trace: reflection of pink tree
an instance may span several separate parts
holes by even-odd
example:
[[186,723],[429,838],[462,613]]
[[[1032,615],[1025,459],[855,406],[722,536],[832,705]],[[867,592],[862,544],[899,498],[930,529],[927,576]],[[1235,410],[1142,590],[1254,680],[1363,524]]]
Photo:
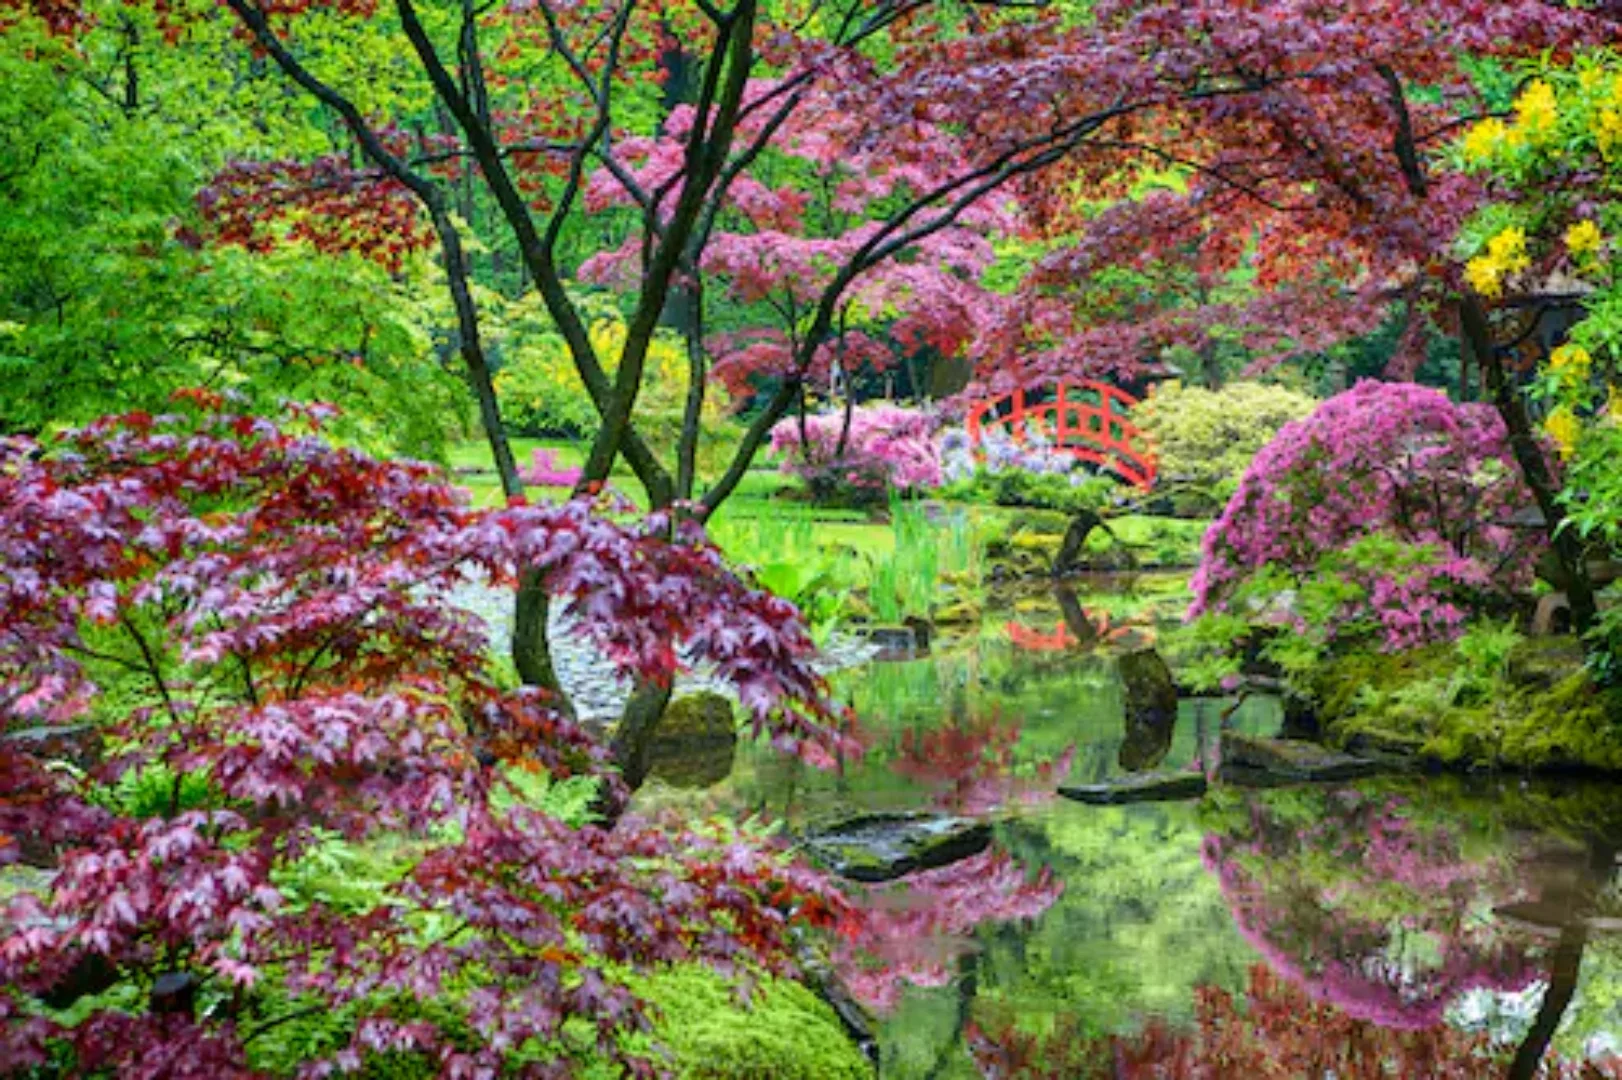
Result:
[[[1332,1003],[1351,1016],[1389,1027],[1415,1029],[1440,1024],[1445,1008],[1464,991],[1476,988],[1521,990],[1539,976],[1523,945],[1480,914],[1495,904],[1519,898],[1520,890],[1506,861],[1465,858],[1457,837],[1446,829],[1426,826],[1403,814],[1402,800],[1346,791],[1317,796],[1325,803],[1304,827],[1273,813],[1265,801],[1252,802],[1247,820],[1205,838],[1203,860],[1216,873],[1240,931],[1276,972],[1301,985],[1313,998]],[[1335,867],[1333,879],[1325,880],[1323,866]]]
[[[1228,1080],[1234,1076],[1279,1080],[1333,1076],[1345,1080],[1471,1080],[1503,1074],[1505,1051],[1480,1032],[1466,1032],[1441,1024],[1418,1029],[1389,1029],[1313,998],[1299,986],[1259,964],[1253,967],[1243,996],[1208,987],[1197,991],[1195,1026],[1179,1030],[1154,1019],[1139,1033],[1121,1036],[1091,1032],[1076,1014],[1061,1015],[1045,1032],[1026,1031],[1008,1006],[977,1008],[975,1019],[965,1026],[965,1044],[982,1076],[990,1080],[1072,1080],[1103,1077],[1117,1080]],[[1544,1080],[1614,1080],[1622,1075],[1622,1060],[1574,1061],[1551,1054],[1538,1074]]]
[[983,813],[1015,802],[1032,803],[1054,798],[1057,779],[1068,773],[1076,750],[1073,743],[1054,758],[1033,762],[1021,776],[1015,754],[1021,735],[1021,726],[994,711],[978,717],[954,717],[946,725],[923,731],[907,730],[901,734],[898,756],[889,764],[892,771],[933,789],[938,804],[963,813]]
[[974,947],[968,936],[981,924],[1035,918],[1047,910],[1061,895],[1063,886],[1046,867],[1033,879],[1011,856],[993,849],[942,868],[912,874],[900,882],[867,890],[857,901],[864,910],[859,936],[852,942],[841,941],[836,958],[844,981],[854,995],[870,1007],[886,1012],[898,1002],[905,984],[935,988],[949,982],[955,960]]

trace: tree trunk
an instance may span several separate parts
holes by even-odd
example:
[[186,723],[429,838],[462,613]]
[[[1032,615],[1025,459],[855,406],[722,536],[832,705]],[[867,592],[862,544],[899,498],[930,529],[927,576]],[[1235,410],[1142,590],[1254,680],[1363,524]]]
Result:
[[530,570],[521,577],[515,603],[514,628],[512,638],[512,657],[519,676],[524,684],[541,688],[555,694],[561,710],[574,716],[573,704],[564,692],[555,672],[548,634],[550,599],[543,574]]
[[1533,1080],[1537,1075],[1545,1053],[1568,1008],[1580,980],[1581,965],[1589,931],[1586,917],[1592,914],[1597,893],[1608,883],[1615,866],[1616,850],[1614,845],[1591,842],[1588,866],[1573,895],[1563,898],[1568,906],[1567,919],[1550,957],[1550,978],[1534,1023],[1521,1043],[1506,1075],[1507,1080]]
[[612,757],[626,786],[633,791],[643,785],[649,770],[649,751],[654,734],[672,695],[672,687],[639,680],[633,688],[611,742]]
[[1582,636],[1595,625],[1597,610],[1582,543],[1573,530],[1561,528],[1563,513],[1558,500],[1559,487],[1550,470],[1519,391],[1505,371],[1502,358],[1493,343],[1485,310],[1478,296],[1467,292],[1460,304],[1461,326],[1466,345],[1479,367],[1485,387],[1505,425],[1512,452],[1543,517],[1550,545],[1567,583],[1566,593],[1570,606],[1574,630]]

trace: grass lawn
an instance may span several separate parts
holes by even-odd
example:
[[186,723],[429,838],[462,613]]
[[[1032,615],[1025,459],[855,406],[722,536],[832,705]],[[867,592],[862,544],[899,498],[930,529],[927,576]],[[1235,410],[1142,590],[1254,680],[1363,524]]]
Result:
[[[794,482],[773,466],[756,466],[745,475],[731,498],[719,509],[710,524],[716,541],[734,561],[757,564],[806,554],[846,551],[858,557],[887,557],[895,551],[895,532],[891,525],[861,511],[824,508],[782,497]],[[1117,538],[1128,547],[1154,550],[1165,563],[1193,563],[1208,522],[1123,514],[1108,521]],[[502,497],[488,445],[481,439],[456,444],[449,452],[455,482],[467,490],[476,506],[500,506]],[[580,466],[589,447],[582,440],[513,438],[513,451],[523,466],[537,447],[550,448],[559,466]],[[986,533],[1004,532],[1015,519],[1030,516],[1032,511],[1007,507],[950,504],[968,510]],[[638,482],[621,460],[613,473],[612,486],[640,505],[645,503]],[[567,488],[535,488],[531,498],[563,498]],[[1108,547],[1112,544],[1102,533],[1089,546]]]

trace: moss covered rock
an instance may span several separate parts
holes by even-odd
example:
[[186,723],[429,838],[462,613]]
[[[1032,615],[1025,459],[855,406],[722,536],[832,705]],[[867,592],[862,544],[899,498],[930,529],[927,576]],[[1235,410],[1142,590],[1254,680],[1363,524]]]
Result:
[[1322,725],[1333,743],[1349,747],[1404,751],[1444,765],[1532,770],[1591,770],[1622,773],[1622,691],[1597,687],[1583,668],[1581,650],[1568,639],[1531,639],[1518,644],[1510,654],[1503,675],[1486,688],[1460,678],[1458,655],[1445,644],[1398,654],[1358,653],[1324,665],[1312,679],[1312,694]]
[[723,780],[731,772],[737,741],[737,734],[733,703],[722,695],[709,690],[680,697],[671,702],[657,729],[649,750],[650,773],[677,787],[705,787]]
[[877,813],[861,815],[811,834],[804,839],[806,853],[833,872],[855,882],[888,882],[914,871],[937,868],[978,854],[988,847],[992,834],[988,823],[962,818],[916,813]]

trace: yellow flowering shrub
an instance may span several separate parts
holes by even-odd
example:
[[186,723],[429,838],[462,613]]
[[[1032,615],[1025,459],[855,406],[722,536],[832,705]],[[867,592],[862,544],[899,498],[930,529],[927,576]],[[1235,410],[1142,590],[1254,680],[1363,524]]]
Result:
[[1502,294],[1504,280],[1528,269],[1531,264],[1524,230],[1510,226],[1489,240],[1485,253],[1470,260],[1466,267],[1466,275],[1473,288],[1486,297],[1495,298]]
[[1544,430],[1556,446],[1562,460],[1569,460],[1575,452],[1581,432],[1581,424],[1570,408],[1563,405],[1555,408],[1544,420]]
[[1558,106],[1554,88],[1546,81],[1539,79],[1530,84],[1517,100],[1515,106],[1515,130],[1529,143],[1535,146],[1544,145],[1553,140],[1557,134],[1559,125]]
[[[1508,117],[1480,121],[1458,140],[1458,160],[1467,168],[1490,173],[1506,199],[1480,212],[1461,237],[1467,281],[1483,296],[1496,299],[1511,289],[1579,295],[1583,314],[1531,383],[1530,392],[1543,416],[1542,429],[1561,461],[1562,503],[1568,529],[1602,550],[1622,551],[1622,372],[1622,245],[1616,242],[1622,225],[1622,54],[1602,50],[1576,56],[1565,66],[1550,65],[1519,94]],[[1622,677],[1622,602],[1602,605],[1597,635],[1604,669]]]
[[[526,433],[585,434],[594,431],[599,419],[562,335],[551,329],[538,332],[526,326],[507,336],[502,368],[494,378],[505,420],[515,429]],[[650,345],[645,366],[645,380],[637,404],[638,416],[680,412],[686,396],[687,362],[685,346],[675,334],[660,331]],[[588,337],[611,376],[628,337],[628,325],[617,312],[598,312],[588,324]]]
[[1579,258],[1597,253],[1603,244],[1604,238],[1597,224],[1592,219],[1584,219],[1567,229],[1565,236],[1566,245],[1571,254]]

